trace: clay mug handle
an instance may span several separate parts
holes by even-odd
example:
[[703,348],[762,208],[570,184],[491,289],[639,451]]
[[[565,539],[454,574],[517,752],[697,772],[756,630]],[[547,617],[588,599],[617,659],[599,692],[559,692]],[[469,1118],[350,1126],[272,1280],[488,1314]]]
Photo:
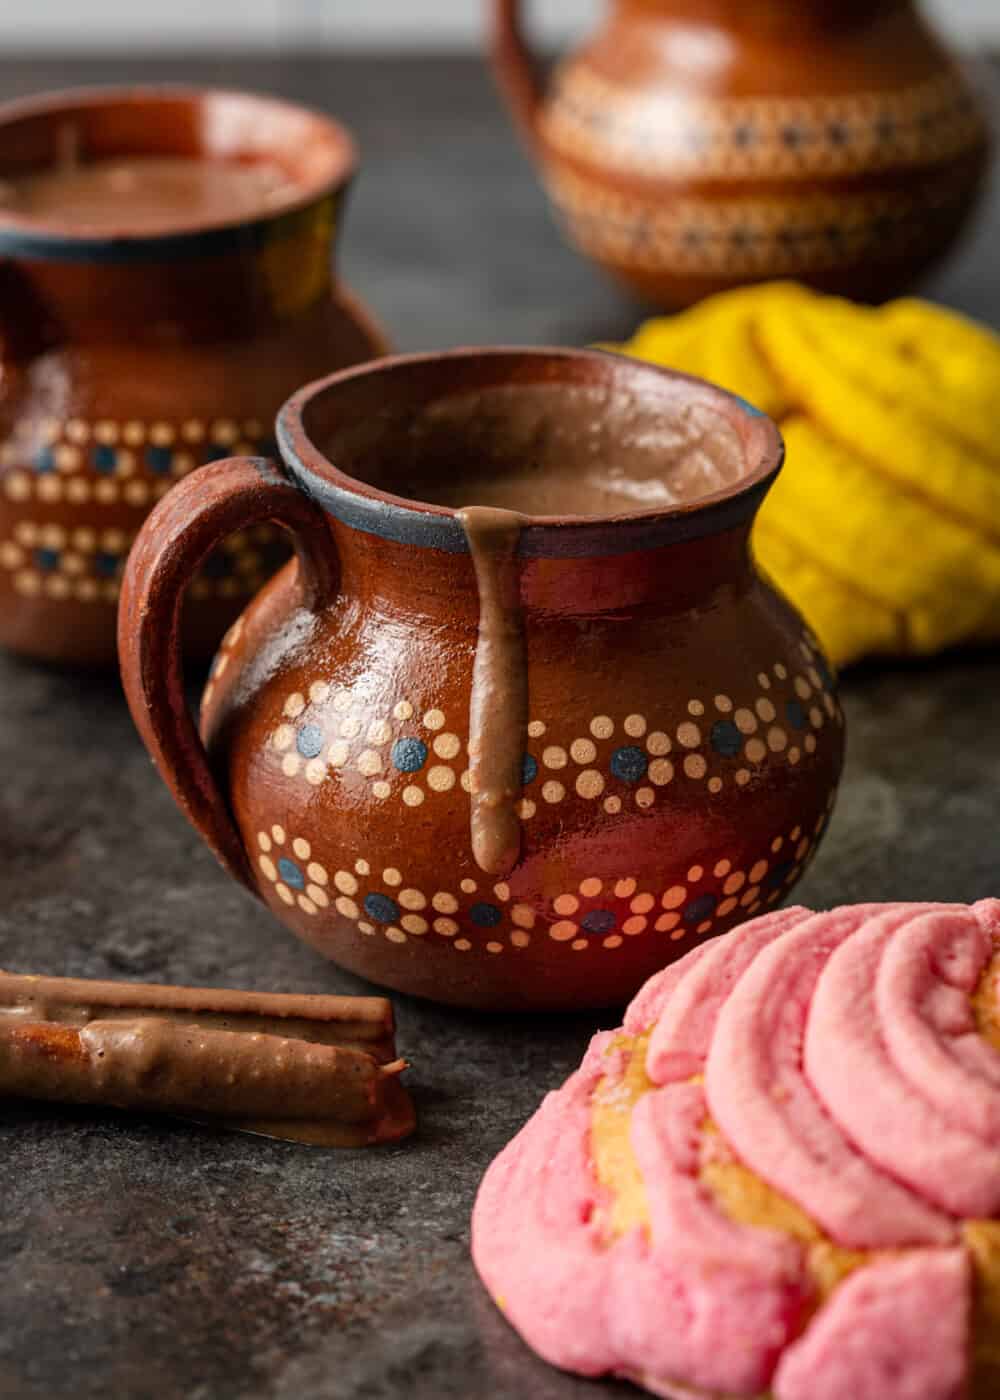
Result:
[[180,644],[181,605],[184,593],[203,560],[229,535],[260,523],[275,522],[290,532],[296,547],[302,606],[316,611],[334,598],[338,587],[338,570],[334,543],[323,513],[291,482],[277,463],[264,458],[236,457],[203,466],[173,487],[146,520],[131,549],[124,575],[118,615],[118,645],[123,686],[135,724],[159,771],[180,808],[228,872],[256,893],[248,859],[225,796],[216,780],[185,697]]
[[514,117],[530,147],[534,148],[538,142],[538,133],[544,93],[539,67],[522,33],[520,17],[521,7],[520,0],[493,0],[490,54],[494,73]]

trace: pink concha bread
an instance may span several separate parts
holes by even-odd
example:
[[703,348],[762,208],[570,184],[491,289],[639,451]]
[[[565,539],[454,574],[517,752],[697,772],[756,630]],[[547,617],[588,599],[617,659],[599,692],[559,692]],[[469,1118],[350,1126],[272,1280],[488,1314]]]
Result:
[[527,1343],[552,1363],[586,1375],[619,1374],[673,1400],[1000,1400],[1000,899],[973,905],[866,905],[815,913],[798,907],[766,915],[696,950],[645,985],[629,1008],[622,1029],[595,1035],[579,1070],[553,1094],[489,1168],[476,1201],[471,1231],[474,1263],[495,1300]]

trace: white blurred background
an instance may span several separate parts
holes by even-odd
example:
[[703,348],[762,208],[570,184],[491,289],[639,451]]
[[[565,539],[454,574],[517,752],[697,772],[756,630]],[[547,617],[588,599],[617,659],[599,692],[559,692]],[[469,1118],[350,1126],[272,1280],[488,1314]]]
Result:
[[[8,57],[21,52],[144,51],[216,49],[294,50],[342,49],[417,50],[475,49],[481,42],[486,0],[165,0],[34,0],[29,5],[0,0],[0,40]],[[1000,0],[925,0],[925,9],[954,40],[970,49],[1000,42]],[[525,0],[525,11],[542,42],[555,45],[584,32],[601,6],[598,0]]]

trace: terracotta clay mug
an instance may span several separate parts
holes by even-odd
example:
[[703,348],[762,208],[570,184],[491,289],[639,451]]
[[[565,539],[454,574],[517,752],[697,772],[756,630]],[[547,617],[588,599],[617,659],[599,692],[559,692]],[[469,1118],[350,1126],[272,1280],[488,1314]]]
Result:
[[[97,89],[51,95],[0,107],[0,191],[13,197],[25,181],[66,166],[70,187],[100,162],[121,161],[127,169],[109,177],[109,196],[149,160],[216,162],[212,171],[270,167],[285,183],[267,203],[237,210],[216,196],[210,215],[194,216],[183,200],[158,223],[121,195],[110,212],[97,203],[81,218],[75,188],[65,190],[67,214],[59,215],[59,192],[50,190],[45,213],[5,196],[0,205],[0,643],[25,654],[66,663],[113,663],[119,579],[128,547],[153,504],[178,480],[209,459],[269,449],[274,412],[294,388],[320,374],[385,352],[381,336],[332,276],[331,251],[356,156],[348,132],[325,117],[271,98],[186,88]],[[226,627],[287,552],[273,531],[248,532],[227,540],[192,585],[184,637],[189,649],[210,656]]]
[[[247,457],[216,463],[174,489],[142,528],[125,573],[120,626],[123,679],[136,724],[179,806],[225,866],[297,934],[334,961],[382,984],[442,1001],[489,1008],[573,1008],[622,1002],[651,974],[700,940],[784,900],[810,858],[826,824],[842,762],[842,717],[829,670],[800,618],[755,571],[747,545],[754,516],[783,459],[777,427],[744,402],[698,380],[597,351],[500,349],[395,358],[334,375],[294,394],[277,417],[282,465]],[[274,519],[291,531],[299,556],[254,601],[226,637],[203,699],[200,737],[185,707],[175,641],[179,603],[202,558],[227,535]],[[586,513],[554,515],[548,506],[561,500]]]
[[923,19],[914,0],[613,0],[600,32],[559,66],[547,93],[521,32],[520,0],[493,0],[493,68],[570,236],[580,249],[650,302],[673,308],[742,283],[789,277],[844,295],[880,302],[906,288],[953,243],[975,201],[988,164],[987,126],[968,81]]

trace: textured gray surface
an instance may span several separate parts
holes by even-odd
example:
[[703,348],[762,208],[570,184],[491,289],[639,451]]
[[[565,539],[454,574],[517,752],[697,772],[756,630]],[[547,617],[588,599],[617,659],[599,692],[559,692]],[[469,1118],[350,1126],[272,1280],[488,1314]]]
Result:
[[[400,1044],[416,1065],[410,1079],[421,1113],[420,1137],[400,1147],[355,1154],[325,1153],[141,1118],[6,1105],[0,1118],[0,1396],[383,1400],[385,1396],[565,1400],[629,1394],[628,1388],[572,1381],[534,1360],[480,1292],[467,1257],[467,1217],[481,1171],[548,1090],[576,1064],[592,1028],[609,1018],[495,1020],[399,1001]],[[155,778],[111,679],[80,679],[0,659],[0,966],[26,971],[317,991],[364,989],[293,941],[216,869]],[[277,90],[339,111],[358,129],[366,159],[345,239],[345,268],[404,348],[509,339],[573,342],[625,332],[636,311],[561,245],[478,69],[472,64],[185,63],[141,66],[140,76],[200,79]],[[976,657],[853,673],[846,683],[850,759],[834,823],[799,897],[819,907],[856,899],[971,899],[1000,892],[998,662]],[[1000,216],[995,203],[966,251],[931,290],[1000,325],[1000,292],[994,259]],[[137,76],[134,65],[0,64],[0,93]]]

